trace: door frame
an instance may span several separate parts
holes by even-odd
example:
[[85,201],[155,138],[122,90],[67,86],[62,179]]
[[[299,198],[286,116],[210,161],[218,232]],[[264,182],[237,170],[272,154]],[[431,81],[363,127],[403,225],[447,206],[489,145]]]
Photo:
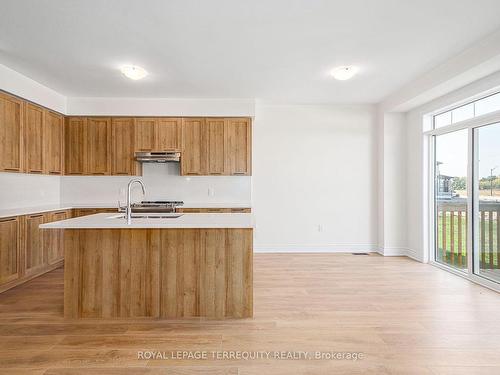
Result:
[[[478,183],[474,175],[477,170],[478,161],[476,129],[483,127],[500,123],[500,110],[480,116],[436,129],[432,129],[424,132],[424,144],[428,144],[427,159],[427,210],[428,208],[427,222],[428,238],[424,241],[427,245],[429,263],[434,266],[465,278],[476,283],[499,292],[500,292],[500,282],[494,282],[487,278],[475,274],[475,253],[478,245],[478,241],[473,241],[478,235],[475,230],[478,223],[476,201],[476,188]],[[435,155],[436,137],[442,135],[458,131],[467,129],[468,133],[467,168],[467,214],[469,218],[473,218],[473,220],[467,220],[467,240],[466,244],[467,252],[467,269],[463,271],[442,263],[436,261],[436,243],[437,239],[436,232],[436,213],[435,190]],[[433,123],[433,116],[438,113],[430,115]]]

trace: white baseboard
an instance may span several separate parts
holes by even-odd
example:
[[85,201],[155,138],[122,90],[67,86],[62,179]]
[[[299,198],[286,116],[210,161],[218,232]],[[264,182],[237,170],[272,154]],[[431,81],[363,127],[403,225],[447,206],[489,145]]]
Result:
[[254,252],[257,253],[353,253],[376,252],[377,246],[374,244],[329,244],[323,245],[315,244],[317,245],[303,244],[276,244],[268,245],[258,244],[254,246]]
[[409,249],[402,247],[379,247],[377,250],[378,253],[384,256],[407,256],[407,250]]
[[408,248],[406,250],[406,256],[415,260],[419,262],[424,262],[421,256],[417,255],[417,252],[415,250]]
[[411,249],[403,247],[389,247],[381,248],[374,244],[317,244],[313,245],[303,244],[272,244],[267,245],[263,244],[254,245],[254,253],[364,253],[377,252],[383,256],[406,256],[422,263],[422,261],[415,251]]

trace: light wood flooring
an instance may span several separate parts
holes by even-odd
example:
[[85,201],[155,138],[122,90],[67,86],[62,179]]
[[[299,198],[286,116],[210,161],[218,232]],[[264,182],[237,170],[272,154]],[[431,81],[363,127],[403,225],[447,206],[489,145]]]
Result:
[[[254,262],[254,299],[255,317],[251,319],[220,321],[209,320],[171,321],[147,320],[122,321],[64,320],[63,315],[63,270],[59,269],[0,295],[0,374],[149,374],[187,375],[192,374],[223,375],[236,374],[455,374],[500,374],[500,295],[441,270],[403,257],[357,256],[346,254],[256,254]],[[336,360],[176,360],[137,360],[137,352],[147,350],[166,352],[181,350],[194,351],[326,351],[363,352],[364,358],[358,361]]]

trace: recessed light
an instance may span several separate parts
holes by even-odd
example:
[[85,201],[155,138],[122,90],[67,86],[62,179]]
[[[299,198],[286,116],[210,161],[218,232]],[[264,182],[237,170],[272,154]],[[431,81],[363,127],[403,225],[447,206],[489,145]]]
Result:
[[359,69],[357,67],[353,66],[342,66],[334,69],[331,73],[331,74],[335,79],[343,81],[343,80],[347,80],[351,78],[358,73]]
[[138,66],[130,65],[125,65],[120,68],[120,69],[123,74],[127,77],[133,80],[138,80],[143,78],[147,76],[148,72],[144,69]]

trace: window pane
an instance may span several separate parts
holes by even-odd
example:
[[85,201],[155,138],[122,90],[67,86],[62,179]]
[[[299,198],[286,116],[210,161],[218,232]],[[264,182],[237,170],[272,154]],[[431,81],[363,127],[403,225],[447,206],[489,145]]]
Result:
[[435,137],[435,186],[434,190],[435,202],[435,257],[436,261],[457,269],[465,270],[467,266],[467,163],[468,137],[468,130],[466,129]]
[[500,228],[499,224],[500,212],[500,123],[475,129],[476,152],[475,159],[476,172],[474,173],[476,177],[474,193],[475,207],[475,240],[474,273],[500,283]]
[[435,116],[434,119],[435,129],[445,126],[450,125],[451,123],[451,111]]
[[480,100],[476,102],[476,109],[475,107],[476,116],[478,116],[489,113],[495,111],[500,110],[500,93],[493,95]]
[[474,103],[470,103],[470,104],[457,108],[452,111],[452,123],[456,123],[462,121],[473,118],[474,116]]

